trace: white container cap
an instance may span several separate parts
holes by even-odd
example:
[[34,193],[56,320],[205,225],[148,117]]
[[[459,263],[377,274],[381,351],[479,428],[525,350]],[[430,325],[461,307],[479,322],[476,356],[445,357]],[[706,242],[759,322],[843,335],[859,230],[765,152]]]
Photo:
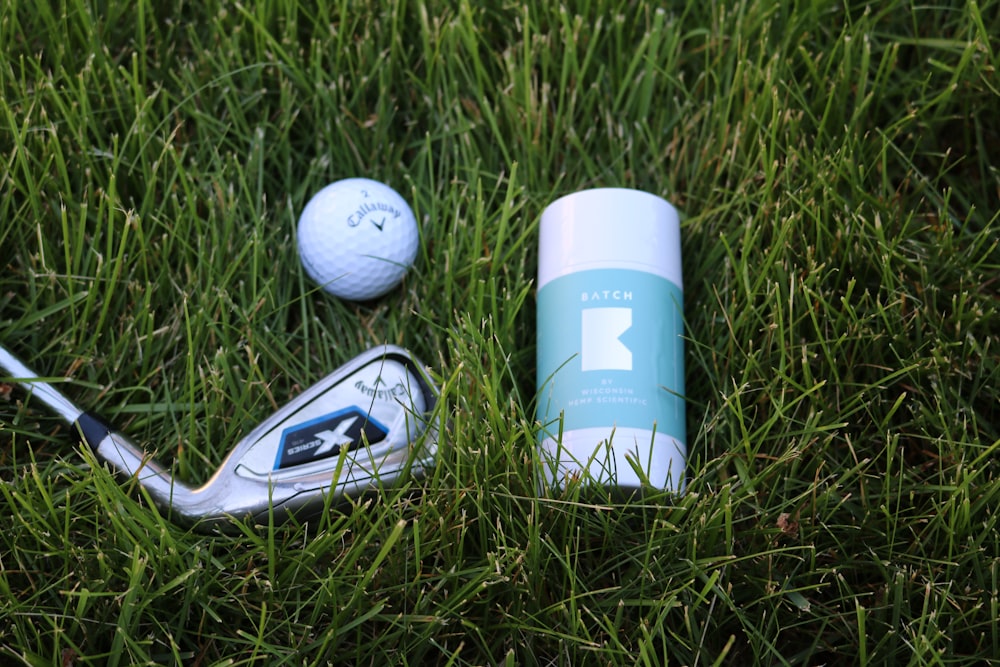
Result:
[[540,224],[538,290],[553,279],[579,271],[610,268],[631,269],[659,275],[682,287],[680,232],[679,216],[676,209],[664,199],[648,192],[622,188],[597,188],[569,194],[550,204],[543,212]]

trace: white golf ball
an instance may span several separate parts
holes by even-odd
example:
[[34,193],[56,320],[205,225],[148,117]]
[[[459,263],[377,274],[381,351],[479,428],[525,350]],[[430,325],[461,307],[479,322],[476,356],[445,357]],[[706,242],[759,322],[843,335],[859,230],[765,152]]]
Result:
[[343,299],[358,301],[370,300],[385,294],[399,283],[416,258],[419,241],[416,219],[410,207],[397,192],[385,184],[365,178],[351,178],[332,183],[315,194],[303,210],[298,223],[298,248],[301,261],[308,275],[328,292]]

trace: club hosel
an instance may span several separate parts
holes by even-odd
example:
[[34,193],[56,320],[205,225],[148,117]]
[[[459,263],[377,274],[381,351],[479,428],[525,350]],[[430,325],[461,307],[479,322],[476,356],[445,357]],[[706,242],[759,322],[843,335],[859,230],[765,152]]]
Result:
[[123,477],[136,480],[158,506],[165,510],[177,504],[179,500],[186,501],[191,495],[192,489],[184,484],[173,479],[168,471],[141,449],[117,432],[106,430],[100,438],[95,440],[87,436],[82,424],[86,440],[99,458],[107,462]]

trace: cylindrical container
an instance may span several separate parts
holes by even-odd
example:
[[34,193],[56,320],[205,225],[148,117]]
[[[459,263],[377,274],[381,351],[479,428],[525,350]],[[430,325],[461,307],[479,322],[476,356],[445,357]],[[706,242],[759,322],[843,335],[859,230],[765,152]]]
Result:
[[676,208],[660,197],[638,190],[605,188],[582,191],[562,197],[547,207],[541,216],[537,305],[537,373],[539,434],[543,485],[560,488],[567,477],[579,477],[629,493],[645,484],[681,492],[686,450],[680,226]]

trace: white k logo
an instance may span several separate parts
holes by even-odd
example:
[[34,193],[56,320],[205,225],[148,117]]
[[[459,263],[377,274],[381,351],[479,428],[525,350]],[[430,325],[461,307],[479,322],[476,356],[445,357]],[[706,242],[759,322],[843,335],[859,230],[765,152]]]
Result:
[[581,359],[583,371],[600,370],[632,370],[632,352],[619,339],[632,325],[632,309],[628,308],[590,308],[582,310],[582,342]]

